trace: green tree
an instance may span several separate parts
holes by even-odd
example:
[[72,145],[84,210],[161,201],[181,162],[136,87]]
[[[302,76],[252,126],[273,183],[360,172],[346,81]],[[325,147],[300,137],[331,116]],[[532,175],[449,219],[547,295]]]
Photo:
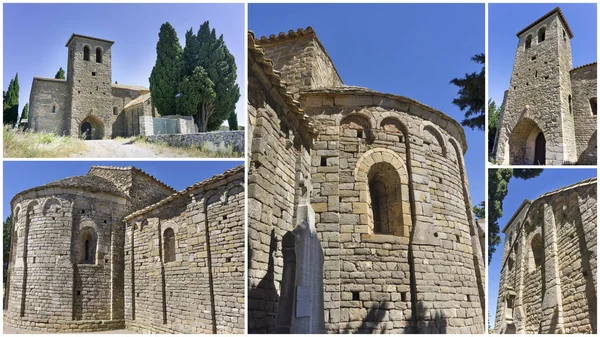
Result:
[[481,201],[478,205],[474,205],[473,208],[473,210],[475,217],[477,220],[481,219],[485,219],[485,201]]
[[3,120],[5,125],[14,125],[17,121],[18,115],[19,93],[18,72],[13,80],[11,80],[9,84],[8,90],[7,90],[3,100]]
[[201,119],[199,125],[207,125],[209,119],[215,111],[215,104],[216,94],[214,88],[214,84],[211,80],[206,72],[202,67],[198,66],[194,71],[191,76],[186,76],[179,86],[179,90],[181,94],[179,101],[179,109],[182,111],[204,111],[204,114],[198,114],[197,117]]
[[539,176],[543,170],[541,169],[518,169],[503,168],[499,169],[488,169],[488,205],[489,216],[487,217],[488,227],[488,263],[490,263],[494,252],[496,251],[496,246],[501,243],[500,230],[498,221],[503,215],[503,201],[508,192],[508,184],[512,177],[527,180]]
[[[458,98],[453,99],[452,103],[459,107],[461,111],[465,111],[465,119],[460,123],[463,125],[475,129],[484,130],[485,126],[485,66],[483,66],[480,72],[474,72],[470,74],[465,74],[465,78],[454,78],[449,82],[459,87]],[[472,57],[472,61],[485,65],[485,55],[482,53]]]
[[234,109],[230,115],[228,119],[229,130],[234,131],[234,130],[238,130],[239,126],[238,127],[237,115]]
[[60,68],[56,74],[55,77],[55,79],[58,79],[65,80],[65,72],[61,66]]
[[[236,83],[237,69],[234,58],[226,46],[222,34],[218,39],[214,29],[210,29],[209,22],[205,21],[200,27],[195,36],[190,28],[186,33],[186,44],[183,52],[182,83],[185,82],[186,77],[197,76],[198,67],[202,68],[208,78],[213,84],[212,90],[216,96],[212,102],[203,101],[193,109],[193,104],[200,95],[205,99],[213,96],[203,94],[188,98],[180,86],[180,95],[178,100],[182,101],[178,106],[182,108],[181,114],[194,116],[200,132],[218,129],[225,120],[230,118],[235,109],[235,105],[240,98],[239,87]],[[196,78],[188,80],[186,85],[207,83]],[[204,91],[199,86],[196,91]],[[187,92],[191,92],[189,86]]]
[[23,108],[21,115],[21,120],[24,119],[28,119],[28,114],[29,106],[27,102]]
[[12,215],[8,216],[3,224],[3,284],[5,284],[7,279],[7,273],[10,255],[11,245],[11,238],[13,223]]
[[153,104],[161,115],[172,115],[177,113],[177,102],[176,102],[181,73],[182,59],[183,51],[175,30],[167,21],[161,26],[159,34],[159,39],[156,46],[157,58],[149,79],[150,85],[150,90]]
[[490,98],[488,101],[488,154],[491,158],[495,139],[497,131],[500,111],[501,111],[503,106],[497,107],[495,102]]

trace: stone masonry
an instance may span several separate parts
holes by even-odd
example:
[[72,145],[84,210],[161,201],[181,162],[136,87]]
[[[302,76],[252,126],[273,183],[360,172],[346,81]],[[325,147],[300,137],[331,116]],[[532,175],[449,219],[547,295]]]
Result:
[[570,40],[574,35],[558,6],[516,34],[519,39],[509,88],[505,93],[494,148],[496,162],[501,165],[549,165],[578,164],[595,165],[597,161],[596,149],[597,139],[597,64],[593,63],[573,69]]
[[130,136],[140,134],[139,116],[154,116],[158,115],[151,103],[149,89],[145,87],[113,84],[112,80],[111,53],[112,41],[75,34],[67,40],[68,56],[67,79],[63,80],[35,77],[32,84],[28,122],[28,127],[35,131],[42,131],[91,139],[101,139],[105,137]]
[[597,178],[592,178],[545,194],[532,201],[525,200],[509,221],[503,230],[505,237],[495,328],[498,333],[543,333],[548,334],[597,333]]
[[277,331],[279,303],[291,299],[282,297],[281,288],[283,265],[282,238],[293,230],[304,183],[308,180],[313,188],[308,199],[315,212],[316,231],[324,251],[323,279],[325,331],[332,333],[483,333],[485,305],[485,268],[479,239],[481,230],[474,220],[463,158],[467,147],[462,127],[455,121],[441,112],[409,98],[345,85],[311,27],[258,39],[250,32],[248,36],[249,95],[248,256],[248,328],[250,333],[268,333]]
[[242,333],[244,328],[243,228],[244,172],[242,165],[178,192],[135,167],[115,167],[93,166],[86,175],[67,178],[21,192],[11,200],[14,223],[4,304],[4,323],[10,326],[46,332],[87,332],[127,328],[143,332],[182,333]]

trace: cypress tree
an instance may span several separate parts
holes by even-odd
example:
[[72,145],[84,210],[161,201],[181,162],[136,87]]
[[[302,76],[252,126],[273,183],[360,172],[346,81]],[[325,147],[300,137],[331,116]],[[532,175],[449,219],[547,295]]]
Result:
[[60,67],[60,68],[56,74],[55,77],[55,79],[59,79],[64,80],[65,78],[65,73],[62,67]]
[[[182,90],[180,98],[181,102],[180,107],[184,109],[180,113],[194,116],[200,132],[218,129],[223,122],[235,113],[235,105],[240,98],[239,87],[235,82],[237,77],[235,60],[225,45],[222,34],[218,39],[215,30],[211,30],[207,20],[200,27],[195,36],[190,28],[186,33],[186,45],[183,52],[183,64],[182,79],[195,75],[196,79],[188,79],[186,90],[190,91],[189,85],[200,85],[207,82],[198,80],[198,75],[204,72],[213,84],[214,95],[201,95],[203,100],[199,102],[194,101],[198,96],[187,97]],[[205,88],[196,87],[197,92]],[[198,70],[199,66],[203,70]]]
[[21,115],[21,119],[20,117],[21,121],[23,119],[28,119],[28,113],[29,107],[28,103],[26,103],[23,109]]
[[157,53],[157,58],[149,79],[150,85],[150,90],[153,104],[161,115],[171,115],[177,113],[177,106],[176,99],[181,72],[182,60],[182,54],[183,52],[176,33],[173,27],[167,22],[161,26],[156,49]]
[[19,93],[18,72],[14,79],[10,81],[9,87],[4,97],[3,104],[3,123],[6,125],[13,125],[17,122],[18,114]]

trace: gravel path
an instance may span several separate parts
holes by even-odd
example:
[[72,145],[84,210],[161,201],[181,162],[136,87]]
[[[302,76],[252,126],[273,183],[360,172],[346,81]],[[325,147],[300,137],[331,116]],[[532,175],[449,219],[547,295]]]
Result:
[[174,153],[170,153],[168,150],[156,150],[148,147],[144,147],[134,144],[134,140],[89,140],[84,142],[87,146],[86,151],[71,155],[72,158],[163,158],[182,157]]

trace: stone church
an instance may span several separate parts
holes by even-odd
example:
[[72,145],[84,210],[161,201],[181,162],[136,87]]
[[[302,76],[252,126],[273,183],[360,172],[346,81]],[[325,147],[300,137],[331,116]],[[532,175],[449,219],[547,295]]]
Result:
[[165,333],[244,333],[245,315],[244,263],[245,259],[244,166],[233,168],[178,192],[136,167],[93,166],[86,175],[66,178],[20,192],[11,201],[13,227],[7,280],[4,301],[4,324],[14,327],[47,332],[90,332],[125,328],[140,332]]
[[500,165],[553,165],[574,164],[597,165],[597,62],[573,68],[570,41],[574,36],[561,10],[557,7],[529,25],[517,33],[518,43],[509,89],[505,91],[494,148],[496,163]]
[[68,51],[67,79],[63,80],[37,77],[33,79],[29,103],[28,127],[35,131],[42,131],[90,139],[114,138],[118,136],[127,137],[140,134],[140,116],[158,117],[158,113],[152,105],[149,89],[141,86],[113,84],[112,78],[111,53],[112,41],[72,33],[66,44]]
[[[407,97],[344,84],[334,64],[311,27],[259,38],[248,32],[249,165],[248,183],[248,328],[250,333],[313,331],[331,333],[484,333],[485,271],[481,229],[474,219],[463,157],[467,149],[464,132],[459,123],[440,111]],[[305,259],[288,250],[290,232],[294,236],[303,226],[314,229],[322,248],[306,258],[322,262],[311,270],[322,286],[322,295],[312,296],[321,303],[310,302],[298,294],[309,294],[321,291],[297,282],[307,276],[296,274],[295,289],[282,282],[295,277],[284,274]],[[308,330],[300,330],[296,324],[301,319],[310,321]]]
[[597,333],[597,179],[593,178],[547,193],[531,201],[525,200],[508,222],[503,230],[505,237],[495,324],[496,333],[521,333],[566,334]]

